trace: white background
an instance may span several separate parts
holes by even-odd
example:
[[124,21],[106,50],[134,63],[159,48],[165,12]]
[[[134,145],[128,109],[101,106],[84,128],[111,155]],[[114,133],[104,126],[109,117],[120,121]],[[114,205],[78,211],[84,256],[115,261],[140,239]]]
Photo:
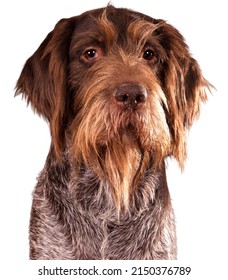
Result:
[[[213,1],[203,1],[159,0],[155,1],[143,0],[138,1],[122,0],[112,0],[114,6],[134,9],[155,18],[163,18],[180,30],[186,39],[193,55],[198,61],[206,78],[218,89],[210,95],[208,103],[202,107],[201,117],[194,125],[189,135],[188,148],[188,158],[183,174],[178,168],[176,163],[172,159],[168,163],[168,180],[177,222],[178,246],[178,259],[188,264],[197,264],[199,269],[211,262],[217,267],[209,266],[206,271],[202,270],[202,275],[210,275],[223,272],[219,269],[228,259],[227,255],[228,247],[228,203],[227,199],[228,179],[228,166],[227,162],[228,154],[228,88],[227,84],[228,74],[227,12],[226,1],[219,0]],[[0,188],[1,193],[0,202],[0,235],[0,257],[5,260],[3,266],[9,273],[3,279],[13,279],[12,274],[18,275],[19,271],[17,267],[23,261],[28,259],[28,230],[32,193],[38,175],[44,164],[49,147],[50,141],[48,126],[45,122],[33,113],[19,97],[14,98],[14,88],[22,67],[26,60],[37,48],[59,19],[76,15],[88,10],[108,5],[108,0],[84,1],[50,1],[8,0],[0,2],[0,136]]]

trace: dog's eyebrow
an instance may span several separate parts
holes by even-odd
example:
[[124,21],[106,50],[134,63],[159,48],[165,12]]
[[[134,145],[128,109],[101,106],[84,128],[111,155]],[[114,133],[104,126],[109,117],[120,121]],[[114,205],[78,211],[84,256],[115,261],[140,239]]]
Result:
[[156,35],[156,30],[157,30],[161,27],[163,23],[154,24],[150,22],[143,20],[136,20],[131,23],[130,24],[128,28],[128,32],[130,36],[131,37],[136,40],[138,44],[144,44],[146,40],[147,41],[149,37]]
[[98,34],[94,33],[94,34],[89,33],[85,33],[83,34],[79,34],[76,36],[71,44],[70,50],[70,54],[74,54],[83,50],[84,48],[89,47],[98,47],[105,48],[105,40]]
[[100,36],[99,32],[93,32],[95,33],[90,32],[87,32],[83,33],[78,33],[73,39],[73,43],[77,43],[81,41],[82,42],[88,42],[93,41],[98,42],[103,41],[103,39],[101,35]]
[[82,21],[82,23],[78,24],[79,25],[75,27],[74,33],[72,37],[71,48],[72,51],[75,51],[76,49],[86,45],[97,45],[101,47],[110,47],[117,37],[117,34],[112,23],[104,17],[98,20],[94,20],[93,18],[89,18],[89,20]]

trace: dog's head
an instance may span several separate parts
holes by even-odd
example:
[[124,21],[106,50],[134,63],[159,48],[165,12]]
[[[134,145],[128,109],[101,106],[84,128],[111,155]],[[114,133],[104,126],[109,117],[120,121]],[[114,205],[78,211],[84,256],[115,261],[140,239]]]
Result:
[[[211,86],[204,78],[196,60],[192,58],[181,34],[173,27],[162,20],[157,20],[142,14],[125,9],[117,9],[109,5],[106,9],[93,10],[72,18],[59,21],[52,32],[48,35],[38,49],[28,60],[25,65],[17,84],[17,93],[21,93],[38,113],[48,120],[50,125],[52,140],[56,155],[60,160],[67,141],[70,146],[71,155],[78,163],[82,162],[91,166],[99,176],[110,180],[112,184],[118,182],[123,187],[125,180],[129,186],[132,182],[132,174],[141,174],[148,164],[158,166],[166,156],[173,155],[182,167],[186,156],[186,130],[190,128],[194,120],[199,114],[201,101],[207,101],[205,90]],[[118,197],[118,191],[114,191]]]

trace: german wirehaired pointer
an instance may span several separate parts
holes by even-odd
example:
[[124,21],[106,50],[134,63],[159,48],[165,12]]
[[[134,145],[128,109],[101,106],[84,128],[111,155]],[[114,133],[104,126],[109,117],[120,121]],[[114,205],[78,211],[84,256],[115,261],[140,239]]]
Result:
[[39,176],[33,197],[30,226],[30,259],[176,259],[177,255],[175,225],[174,216],[166,180],[165,165],[165,158],[173,155],[182,169],[186,156],[186,133],[199,114],[201,101],[207,101],[206,91],[211,86],[204,78],[197,62],[192,58],[181,34],[173,27],[162,20],[158,20],[137,12],[125,9],[118,9],[110,6],[86,12],[79,16],[60,20],[33,55],[28,59],[17,82],[16,95],[21,93],[34,110],[49,122],[52,140],[49,153],[43,170]]

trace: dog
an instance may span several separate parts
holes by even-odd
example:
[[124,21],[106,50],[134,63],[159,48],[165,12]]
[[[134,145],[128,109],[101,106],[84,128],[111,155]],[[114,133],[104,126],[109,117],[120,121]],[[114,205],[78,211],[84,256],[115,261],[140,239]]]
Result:
[[175,220],[166,178],[165,161],[167,157],[174,157],[183,169],[186,156],[186,133],[199,115],[201,103],[206,101],[210,84],[204,77],[197,62],[190,54],[188,47],[179,31],[163,20],[158,20],[138,12],[109,5],[104,8],[92,10],[71,18],[60,20],[35,52],[26,62],[17,83],[15,95],[21,94],[38,114],[47,120],[50,126],[51,144],[45,165],[39,176],[33,196],[30,224],[30,259],[82,259],[111,260],[116,259],[161,260],[177,258],[177,252]]

